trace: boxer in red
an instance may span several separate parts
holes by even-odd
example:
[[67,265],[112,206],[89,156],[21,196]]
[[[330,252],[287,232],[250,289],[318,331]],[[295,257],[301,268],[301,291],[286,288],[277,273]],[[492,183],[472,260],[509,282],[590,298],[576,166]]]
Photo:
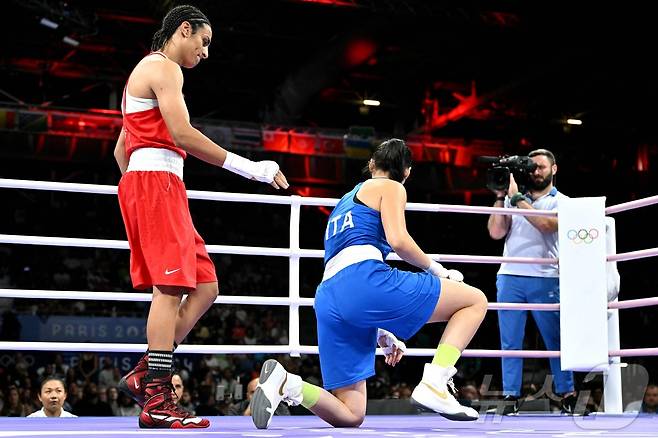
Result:
[[[182,92],[183,76],[181,67],[192,68],[208,57],[208,50],[212,37],[212,29],[208,19],[197,7],[182,5],[174,8],[164,17],[161,28],[155,33],[150,53],[135,66],[126,84],[123,99],[123,128],[118,139],[114,154],[123,176],[119,184],[119,201],[131,251],[130,270],[133,286],[137,289],[153,288],[153,296],[147,322],[148,351],[133,369],[120,382],[119,387],[143,407],[138,421],[141,428],[203,428],[209,426],[209,421],[189,414],[176,405],[171,380],[173,351],[217,298],[218,286],[215,268],[191,219],[183,176],[183,164],[187,154],[245,177],[270,184],[277,189],[289,186],[277,163],[270,161],[253,162],[226,150],[213,142],[191,125]],[[189,293],[182,301],[183,292]]]

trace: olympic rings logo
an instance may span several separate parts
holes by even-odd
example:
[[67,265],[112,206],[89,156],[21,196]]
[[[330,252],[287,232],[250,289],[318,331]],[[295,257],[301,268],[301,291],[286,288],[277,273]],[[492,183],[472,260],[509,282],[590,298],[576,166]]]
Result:
[[599,232],[595,227],[589,230],[583,229],[576,230],[572,229],[567,232],[567,238],[576,244],[584,243],[586,244],[590,244],[599,237]]

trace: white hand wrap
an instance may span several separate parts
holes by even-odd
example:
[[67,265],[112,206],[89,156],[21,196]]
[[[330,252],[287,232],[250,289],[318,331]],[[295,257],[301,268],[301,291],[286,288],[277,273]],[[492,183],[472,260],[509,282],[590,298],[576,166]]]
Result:
[[460,271],[452,269],[448,269],[444,268],[441,264],[431,259],[431,264],[425,271],[435,276],[441,278],[446,278],[454,281],[461,282],[464,280],[464,276]]
[[263,161],[255,162],[228,151],[227,150],[227,155],[222,167],[225,169],[249,179],[253,179],[261,182],[272,183],[276,174],[279,170],[279,165],[273,161]]
[[397,346],[397,349],[405,353],[406,351],[406,347],[405,343],[397,339],[392,333],[380,328],[378,329],[377,338],[379,346],[381,347],[385,355],[393,354],[393,345]]

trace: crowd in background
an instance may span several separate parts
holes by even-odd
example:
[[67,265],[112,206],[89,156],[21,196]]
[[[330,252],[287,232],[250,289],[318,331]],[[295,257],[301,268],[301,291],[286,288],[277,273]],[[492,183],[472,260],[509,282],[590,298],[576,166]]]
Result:
[[[44,352],[24,353],[0,352],[0,415],[26,415],[40,408],[37,396],[40,380],[50,374],[63,375],[68,393],[66,410],[81,415],[135,415],[136,405],[116,390],[116,382],[139,358],[134,354],[127,365],[115,357],[89,353],[67,353],[56,355]],[[128,272],[128,252],[118,250],[19,245],[1,245],[0,250],[0,288],[132,292]],[[126,240],[116,198],[111,196],[11,190],[4,193],[11,208],[11,214],[0,215],[2,233]],[[288,206],[191,201],[190,205],[195,224],[209,244],[288,247]],[[185,399],[189,406],[221,415],[229,413],[232,405],[244,399],[247,383],[258,374],[261,364],[270,356],[258,355],[174,355],[186,388]],[[284,306],[243,306],[218,304],[212,307],[186,339],[187,344],[246,344],[288,344],[288,309]],[[0,341],[21,340],[20,316],[37,316],[43,320],[53,316],[120,317],[146,318],[149,303],[134,301],[1,299],[0,304],[1,324]],[[486,229],[486,220],[474,214],[457,221],[410,212],[408,219],[409,231],[427,252],[487,254],[498,255],[501,250],[500,242],[490,241]],[[288,296],[288,259],[283,257],[240,256],[212,254],[218,273],[221,295],[269,296],[279,297]],[[500,360],[465,358],[459,362],[456,383],[462,400],[496,400],[500,398]],[[393,370],[378,359],[376,376],[368,380],[368,397],[374,399],[404,399],[409,397],[421,374],[424,358],[408,357]],[[630,335],[651,333],[651,308],[626,310],[621,315],[623,348],[645,347],[652,337]],[[303,207],[300,236],[302,248],[321,249],[326,213],[314,207]],[[652,296],[650,276],[633,275],[634,270],[643,270],[643,261],[631,266],[621,263],[622,285],[621,296],[625,299]],[[480,288],[494,301],[496,265],[460,265],[468,281]],[[548,371],[547,360],[525,360],[524,391],[525,397],[540,393]],[[278,357],[291,372],[299,373],[311,383],[322,384],[317,357],[311,355],[300,358]],[[300,295],[311,298],[322,275],[321,259],[302,259],[300,274]],[[490,312],[469,348],[498,349],[499,342],[495,312]],[[310,307],[300,307],[300,340],[302,345],[317,345],[314,314]],[[409,347],[435,348],[443,327],[438,324],[425,327],[412,339],[406,340]],[[410,181],[410,201],[458,203],[458,200],[441,200]],[[631,232],[636,229],[618,224],[617,232],[631,245],[640,249],[651,245]],[[536,329],[529,321],[524,349],[544,349]],[[585,388],[591,390],[588,407],[593,411],[601,410],[601,382]],[[651,379],[655,379],[657,364],[652,358],[633,358],[633,362],[647,368]],[[232,186],[219,183],[205,186],[191,182],[192,188],[234,191]],[[116,183],[100,174],[93,178],[100,183]],[[491,199],[473,199],[473,204],[488,205]],[[246,189],[251,192],[263,189],[253,185]]]

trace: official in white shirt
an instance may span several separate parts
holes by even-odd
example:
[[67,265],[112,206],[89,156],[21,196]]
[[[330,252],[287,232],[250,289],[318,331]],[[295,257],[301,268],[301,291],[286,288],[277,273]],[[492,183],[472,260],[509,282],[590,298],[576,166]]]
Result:
[[78,417],[64,410],[63,406],[67,396],[64,381],[57,377],[50,376],[42,381],[40,391],[38,396],[43,408],[27,416],[30,417]]

